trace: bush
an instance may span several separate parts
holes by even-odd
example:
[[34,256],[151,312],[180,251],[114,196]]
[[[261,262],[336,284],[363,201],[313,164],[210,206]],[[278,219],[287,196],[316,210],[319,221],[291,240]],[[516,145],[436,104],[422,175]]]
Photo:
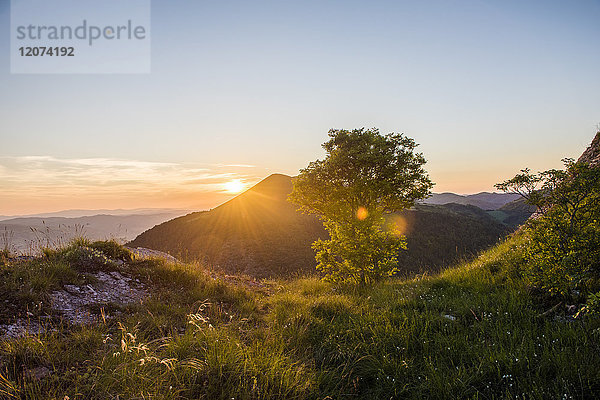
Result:
[[46,259],[51,260],[65,261],[72,266],[81,269],[93,269],[105,267],[117,267],[120,262],[130,262],[134,261],[133,253],[128,249],[113,240],[92,242],[83,238],[79,238],[70,243],[68,246],[59,249],[43,248],[43,255]]
[[0,250],[0,266],[6,264],[10,255],[8,251],[9,250]]
[[[524,272],[527,280],[535,286],[543,289],[550,294],[566,297],[578,292],[584,295],[596,292],[600,286],[600,169],[591,167],[588,164],[565,159],[565,170],[551,170],[535,175],[526,170],[517,177],[496,186],[505,190],[512,184],[513,189],[526,188],[523,193],[530,203],[538,207],[539,215],[528,222],[527,230],[531,240],[526,253],[528,262]],[[541,183],[541,188],[533,191],[538,183]]]
[[568,163],[566,172],[557,183],[555,188],[549,196],[551,205],[542,217],[529,223],[532,241],[528,252],[530,263],[528,276],[532,282],[553,294],[568,295],[574,290],[590,293],[598,290],[600,278],[600,170],[581,163]]
[[590,294],[587,299],[586,305],[579,310],[578,315],[589,314],[600,315],[600,290],[599,292]]
[[97,241],[90,244],[89,247],[93,249],[101,251],[104,255],[112,259],[116,260],[120,260],[124,262],[132,262],[134,259],[133,253],[128,249],[123,246],[114,240],[110,240],[108,241]]
[[79,269],[94,269],[102,267],[112,267],[117,266],[115,262],[107,257],[103,252],[87,247],[79,246],[70,249],[64,253],[64,259],[69,262],[69,264]]

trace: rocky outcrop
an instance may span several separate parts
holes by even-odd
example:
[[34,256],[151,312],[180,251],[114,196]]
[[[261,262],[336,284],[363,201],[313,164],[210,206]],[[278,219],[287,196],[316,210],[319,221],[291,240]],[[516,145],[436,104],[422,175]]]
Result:
[[583,162],[587,163],[591,166],[596,167],[600,166],[600,132],[598,132],[588,148],[584,151],[578,160],[578,162]]
[[[21,267],[40,268],[55,263],[62,265],[64,270],[67,264],[76,277],[64,278],[70,275],[66,272],[58,287],[54,278],[54,290],[45,293],[35,301],[41,300],[35,306],[36,310],[29,310],[29,303],[24,310],[22,304],[13,306],[20,311],[13,314],[4,312],[0,321],[0,337],[16,337],[53,330],[59,324],[77,325],[104,322],[120,314],[131,306],[143,302],[150,294],[150,289],[131,272],[130,265],[135,259],[141,259],[161,257],[173,261],[168,255],[149,251],[139,250],[134,253],[112,242],[99,242],[84,246],[74,246],[37,258],[12,258],[8,260],[10,266],[14,264]],[[21,297],[4,297],[5,305],[10,306],[12,301]]]
[[176,258],[167,253],[161,251],[140,247],[133,248],[131,247],[125,247],[133,253],[136,259],[151,259],[155,258],[162,259],[168,262],[176,263],[180,262]]
[[48,330],[48,327],[53,326],[52,321],[61,320],[71,325],[88,324],[111,318],[119,314],[119,309],[123,307],[141,302],[149,296],[149,290],[137,279],[129,277],[117,271],[98,271],[93,273],[87,273],[87,280],[94,283],[80,285],[66,284],[59,290],[51,292],[49,298],[51,309],[50,314],[34,318],[32,313],[28,313],[28,318],[16,318],[11,324],[0,324],[0,337],[18,337],[27,334],[36,334]]
[[51,302],[53,310],[57,311],[71,324],[91,323],[97,320],[97,316],[91,312],[94,308],[102,309],[101,314],[103,319],[110,313],[109,308],[120,307],[140,302],[148,296],[148,292],[139,280],[127,277],[116,271],[105,272],[101,271],[90,275],[97,281],[94,285],[89,284],[80,286],[76,285],[64,285],[64,289],[51,293]]

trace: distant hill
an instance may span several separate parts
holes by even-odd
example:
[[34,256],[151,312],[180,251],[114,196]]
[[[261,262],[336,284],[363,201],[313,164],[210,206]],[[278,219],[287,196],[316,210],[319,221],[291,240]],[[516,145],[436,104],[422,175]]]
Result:
[[43,213],[10,216],[0,215],[0,221],[21,218],[45,218],[56,217],[73,218],[88,217],[100,215],[122,216],[143,215],[152,215],[167,214],[175,216],[188,214],[191,210],[164,208],[140,208],[136,209],[74,209]]
[[[310,245],[318,238],[326,238],[327,234],[320,221],[316,217],[299,213],[294,205],[285,200],[292,189],[291,177],[274,173],[244,193],[212,210],[194,213],[161,224],[143,233],[128,245],[150,248],[166,252],[185,260],[203,260],[230,273],[243,273],[260,277],[288,275],[300,272],[313,272],[315,266],[314,253]],[[408,272],[437,269],[465,256],[473,254],[492,244],[509,232],[508,228],[477,207],[458,204],[442,205],[418,205],[395,216],[401,220],[405,228],[409,249],[400,255],[403,269]]]
[[128,241],[155,225],[182,215],[182,211],[173,210],[150,214],[128,215],[97,215],[73,218],[61,217],[32,217],[14,218],[0,221],[0,249],[7,247],[14,253],[35,253],[41,246],[54,247],[65,244],[72,239],[82,235],[92,240],[115,239],[122,241]]
[[519,198],[518,194],[496,193],[482,192],[477,194],[467,195],[460,195],[452,193],[435,193],[423,202],[426,204],[435,204],[440,205],[452,203],[467,205],[472,205],[480,208],[484,210],[497,210],[506,204]]
[[519,197],[518,199],[504,205],[497,210],[489,212],[494,218],[511,228],[515,229],[526,221],[536,211],[536,207],[527,203],[524,198]]
[[406,233],[408,250],[400,253],[399,260],[405,272],[436,271],[443,267],[453,264],[463,259],[477,255],[480,251],[492,245],[513,230],[496,220],[485,211],[475,206],[450,203],[443,205],[419,205],[398,214],[407,220],[409,228]]

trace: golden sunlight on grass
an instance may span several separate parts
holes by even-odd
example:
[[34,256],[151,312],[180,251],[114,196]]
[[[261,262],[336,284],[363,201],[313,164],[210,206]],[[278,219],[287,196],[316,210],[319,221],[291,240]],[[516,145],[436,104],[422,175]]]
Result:
[[226,191],[233,194],[237,194],[241,192],[245,189],[245,186],[243,182],[238,179],[235,179],[228,182],[224,183],[224,187]]

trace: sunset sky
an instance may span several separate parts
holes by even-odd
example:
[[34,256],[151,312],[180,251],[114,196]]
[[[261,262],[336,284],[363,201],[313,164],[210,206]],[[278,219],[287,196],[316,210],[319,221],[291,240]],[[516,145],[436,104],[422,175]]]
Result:
[[558,167],[562,157],[578,157],[592,139],[600,119],[600,1],[224,1],[172,0],[152,3],[151,74],[104,74],[28,75],[10,74],[10,0],[0,0],[0,215],[36,213],[68,209],[162,207],[208,209],[231,197],[236,179],[247,186],[275,172],[294,175],[309,162],[324,156],[321,146],[330,128],[378,127],[382,132],[402,132],[415,139],[428,161],[426,167],[436,185],[434,192],[474,193],[493,190],[493,184],[510,177],[524,167],[540,170]]

